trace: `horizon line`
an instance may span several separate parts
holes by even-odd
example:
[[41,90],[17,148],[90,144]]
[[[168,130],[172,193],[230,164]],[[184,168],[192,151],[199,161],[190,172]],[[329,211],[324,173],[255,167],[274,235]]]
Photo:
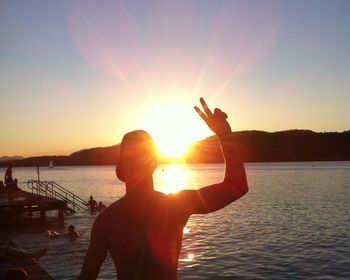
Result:
[[[0,154],[0,162],[5,161],[12,160],[11,158],[14,158],[19,157],[23,159],[34,157],[48,157],[69,156],[73,154],[74,153],[80,152],[86,150],[100,148],[107,148],[120,145],[120,141],[119,143],[108,146],[97,146],[79,149],[70,153],[64,154],[54,154],[34,155],[22,156],[17,154],[12,156],[8,155],[5,155],[1,156]],[[350,132],[350,129],[341,131],[315,131],[310,129],[306,129],[294,128],[295,129],[290,129],[274,131],[260,130],[253,130],[255,129],[248,130],[232,131],[232,133],[253,132],[278,133],[280,132],[297,131],[306,131],[316,133],[343,133]],[[202,141],[215,135],[216,134],[212,134],[202,139],[194,141],[193,142],[188,145],[190,145],[193,143]],[[1,160],[3,158],[9,158],[11,159],[5,160]],[[18,159],[13,159],[13,160],[17,160]]]

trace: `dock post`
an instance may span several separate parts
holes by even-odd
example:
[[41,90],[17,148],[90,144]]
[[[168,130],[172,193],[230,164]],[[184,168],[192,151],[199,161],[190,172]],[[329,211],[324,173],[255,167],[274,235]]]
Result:
[[58,211],[58,218],[59,226],[62,227],[64,226],[64,209],[60,208]]
[[45,209],[45,205],[46,204],[42,203],[40,205],[40,218],[43,222],[45,219],[45,213],[46,213]]
[[31,220],[32,216],[32,209],[31,205],[28,205],[28,215],[30,218]]

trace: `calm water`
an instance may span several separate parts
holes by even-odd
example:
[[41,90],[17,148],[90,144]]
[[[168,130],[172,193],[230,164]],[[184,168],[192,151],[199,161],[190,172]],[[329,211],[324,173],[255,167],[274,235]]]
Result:
[[[248,164],[246,166],[250,191],[244,198],[217,212],[207,215],[193,215],[187,225],[188,232],[184,234],[182,251],[179,266],[179,279],[350,279],[350,162],[294,163]],[[87,213],[67,217],[66,224],[74,224],[82,236],[74,242],[61,239],[51,240],[46,235],[45,229],[34,229],[12,233],[12,237],[21,246],[29,250],[48,247],[47,254],[39,260],[39,264],[56,279],[74,279],[79,273],[89,240],[89,233],[95,217]],[[114,167],[107,167],[61,167],[50,170],[45,168],[41,172],[41,180],[54,180],[87,200],[91,193],[99,201],[108,204],[124,195],[125,190],[122,184],[115,178]],[[196,188],[220,181],[223,175],[223,165],[191,165],[187,167],[162,166],[155,172],[155,183],[158,190],[168,192],[180,185],[189,188]],[[14,168],[14,176],[19,179],[21,188],[25,189],[27,179],[36,179],[36,170],[32,168]],[[114,265],[108,258],[101,269],[99,279],[115,279]],[[2,177],[5,170],[0,169]]]

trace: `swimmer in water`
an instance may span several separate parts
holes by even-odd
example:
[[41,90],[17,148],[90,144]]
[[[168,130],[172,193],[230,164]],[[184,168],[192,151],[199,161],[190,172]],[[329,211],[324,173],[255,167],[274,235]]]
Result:
[[67,229],[67,232],[63,233],[59,233],[55,231],[49,230],[47,232],[49,236],[50,237],[54,238],[61,237],[67,237],[71,240],[73,241],[77,239],[80,235],[75,229],[76,228],[72,225],[69,225]]

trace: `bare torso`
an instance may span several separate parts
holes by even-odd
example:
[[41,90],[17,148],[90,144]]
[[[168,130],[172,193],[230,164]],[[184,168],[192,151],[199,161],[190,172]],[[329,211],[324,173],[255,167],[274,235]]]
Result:
[[189,217],[177,206],[176,201],[172,195],[166,195],[153,191],[147,195],[127,195],[116,202],[102,212],[98,217],[96,221],[96,226],[98,233],[105,241],[108,249],[114,261],[117,271],[118,279],[177,279],[177,267],[178,259],[181,248],[181,242],[183,230]]

